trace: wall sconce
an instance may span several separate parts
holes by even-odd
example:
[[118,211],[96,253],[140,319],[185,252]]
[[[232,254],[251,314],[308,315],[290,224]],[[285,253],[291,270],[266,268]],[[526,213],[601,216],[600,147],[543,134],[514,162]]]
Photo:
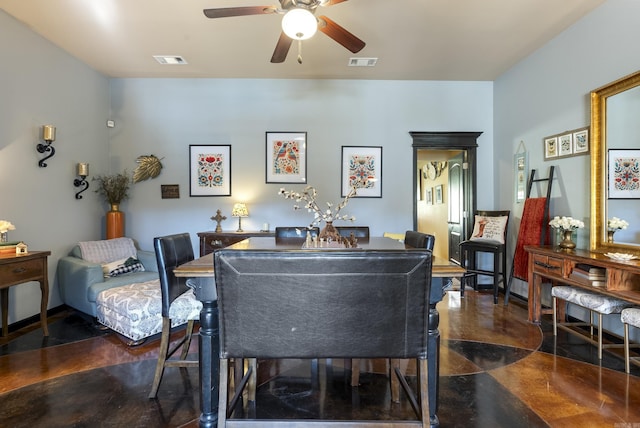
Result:
[[233,207],[232,213],[232,217],[238,217],[239,220],[237,232],[243,232],[241,225],[241,218],[246,217],[249,215],[248,210],[245,203],[236,203]]
[[54,148],[51,145],[55,138],[56,128],[51,125],[43,125],[43,134],[42,139],[47,143],[45,144],[39,143],[37,146],[37,151],[40,153],[50,152],[50,154],[45,157],[38,162],[39,167],[47,167],[47,165],[44,161],[54,156],[55,152]]
[[85,191],[90,186],[86,179],[88,175],[89,171],[89,163],[77,163],[77,175],[81,177],[80,179],[74,179],[74,186],[77,187],[85,186],[81,190],[76,193],[75,198],[78,199],[82,199],[81,193]]

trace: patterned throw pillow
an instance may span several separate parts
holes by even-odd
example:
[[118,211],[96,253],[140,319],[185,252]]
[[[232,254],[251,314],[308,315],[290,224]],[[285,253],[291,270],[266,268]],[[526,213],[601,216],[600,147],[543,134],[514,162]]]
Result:
[[114,277],[123,274],[132,272],[143,271],[145,270],[143,265],[138,259],[131,257],[127,258],[129,259],[124,259],[115,261],[107,264],[102,265],[103,271],[105,277]]
[[504,245],[504,234],[508,216],[489,217],[487,216],[475,215],[475,222],[473,232],[470,240],[487,240],[496,241]]

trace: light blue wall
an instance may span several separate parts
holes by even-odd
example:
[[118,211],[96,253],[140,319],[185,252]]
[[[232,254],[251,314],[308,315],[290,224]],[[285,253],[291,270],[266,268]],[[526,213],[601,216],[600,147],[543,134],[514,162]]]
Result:
[[[498,78],[495,82],[494,124],[496,147],[495,163],[498,180],[497,206],[511,209],[517,219],[511,232],[513,249],[523,205],[515,203],[513,187],[514,179],[513,156],[522,140],[529,153],[529,167],[537,169],[542,177],[546,176],[550,165],[556,165],[556,177],[552,189],[551,215],[566,215],[583,220],[587,227],[578,231],[578,246],[584,248],[589,248],[590,172],[590,156],[577,156],[546,163],[543,159],[543,137],[590,125],[590,91],[640,69],[640,48],[637,42],[640,38],[640,2],[633,0],[609,0],[577,23]],[[516,280],[513,288],[516,293],[527,296],[526,283]]]
[[[131,199],[122,206],[127,215],[127,234],[150,248],[154,236],[183,231],[190,232],[195,240],[197,232],[214,229],[215,223],[209,219],[219,209],[230,218],[222,223],[223,230],[236,230],[237,220],[230,217],[233,202],[245,201],[251,214],[242,222],[244,230],[259,230],[264,222],[273,226],[309,224],[314,217],[305,211],[294,211],[292,202],[276,195],[280,187],[302,189],[304,185],[265,184],[265,131],[307,131],[308,184],[317,187],[320,202],[340,200],[341,145],[383,146],[382,199],[360,198],[352,199],[344,212],[357,217],[355,224],[370,225],[372,235],[381,236],[384,231],[402,232],[413,227],[412,176],[413,156],[409,131],[483,131],[479,141],[479,164],[484,166],[481,180],[490,183],[493,160],[492,129],[493,84],[489,82],[450,82],[267,80],[164,79],[115,79],[111,81],[113,117],[116,123],[110,139],[113,168],[133,169],[138,155],[153,154],[163,159],[164,169],[157,179],[135,184]],[[232,197],[189,197],[188,144],[232,144]],[[160,199],[160,184],[180,184],[180,199]],[[482,184],[483,191],[479,198],[479,204],[490,207],[493,203],[493,187]]]
[[[109,80],[67,54],[0,11],[0,135],[0,219],[11,221],[17,230],[9,232],[9,240],[22,240],[29,246],[29,250],[49,250],[53,253],[49,259],[50,307],[60,306],[61,302],[54,279],[58,258],[66,254],[74,241],[100,238],[100,229],[96,227],[97,220],[103,213],[94,193],[87,191],[83,200],[76,200],[74,183],[76,163],[89,162],[92,175],[105,172],[108,165],[108,135],[105,123],[109,110]],[[40,305],[40,290],[36,282],[10,288],[9,323],[38,314]],[[57,137],[54,143],[56,155],[48,160],[46,169],[38,167],[38,160],[43,156],[35,150],[41,136],[41,127],[46,124],[57,126]]]

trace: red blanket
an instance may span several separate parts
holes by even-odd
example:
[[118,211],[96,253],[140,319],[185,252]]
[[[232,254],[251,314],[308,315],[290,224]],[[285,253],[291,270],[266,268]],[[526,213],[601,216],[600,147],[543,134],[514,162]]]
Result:
[[546,197],[540,198],[530,198],[525,200],[522,217],[519,229],[514,258],[514,277],[526,281],[528,274],[528,254],[524,250],[524,245],[540,245],[543,228],[545,228],[545,243],[549,244],[549,228],[548,224],[543,224],[545,211]]

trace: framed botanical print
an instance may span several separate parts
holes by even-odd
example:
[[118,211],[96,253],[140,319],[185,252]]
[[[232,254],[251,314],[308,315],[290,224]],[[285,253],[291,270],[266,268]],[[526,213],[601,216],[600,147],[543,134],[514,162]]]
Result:
[[307,167],[307,132],[266,132],[266,183],[307,183],[306,171]]
[[341,191],[343,198],[350,192],[352,188],[356,188],[356,197],[361,197],[382,198],[382,146],[369,147],[363,146],[342,146],[342,168]]
[[435,197],[434,195],[435,203],[438,204],[443,204],[443,191],[444,193],[443,185],[441,184],[436,186],[435,187]]
[[640,150],[632,149],[608,149],[608,199],[636,199],[640,198]]
[[559,156],[567,156],[573,153],[573,133],[568,133],[559,136],[558,138]]
[[558,140],[557,135],[553,137],[549,137],[544,139],[544,161],[552,158],[556,158],[558,155]]
[[573,132],[573,154],[589,154],[589,129],[587,126],[586,128],[580,129]]
[[231,196],[231,145],[189,145],[189,166],[190,188],[190,196]]

